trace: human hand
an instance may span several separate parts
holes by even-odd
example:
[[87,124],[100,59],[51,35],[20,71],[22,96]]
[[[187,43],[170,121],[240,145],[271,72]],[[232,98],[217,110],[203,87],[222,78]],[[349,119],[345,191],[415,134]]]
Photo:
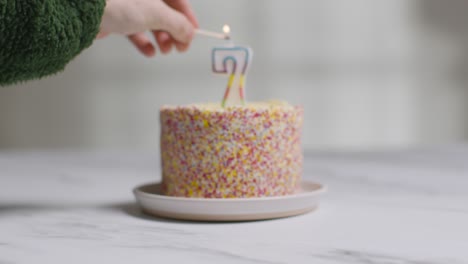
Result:
[[145,34],[146,30],[152,32],[162,54],[168,54],[174,45],[179,52],[187,51],[194,33],[194,28],[198,27],[198,22],[187,0],[107,0],[101,23],[100,33],[98,34],[98,38],[102,38],[112,33],[126,35],[129,39],[137,48],[142,53],[146,56],[151,57],[156,54],[156,49],[150,39]]

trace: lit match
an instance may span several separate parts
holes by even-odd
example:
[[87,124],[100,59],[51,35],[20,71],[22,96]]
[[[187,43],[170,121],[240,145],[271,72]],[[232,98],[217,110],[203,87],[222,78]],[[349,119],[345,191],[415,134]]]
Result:
[[223,33],[214,32],[201,29],[195,29],[195,33],[201,35],[214,38],[229,40],[230,38],[229,34],[230,32],[230,28],[228,25],[224,25],[223,28]]

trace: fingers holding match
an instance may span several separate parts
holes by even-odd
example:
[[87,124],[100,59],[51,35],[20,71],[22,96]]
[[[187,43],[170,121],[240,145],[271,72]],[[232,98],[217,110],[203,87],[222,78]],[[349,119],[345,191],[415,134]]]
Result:
[[148,57],[152,57],[156,54],[156,50],[153,44],[149,38],[143,33],[137,33],[135,34],[129,35],[128,38],[142,54]]

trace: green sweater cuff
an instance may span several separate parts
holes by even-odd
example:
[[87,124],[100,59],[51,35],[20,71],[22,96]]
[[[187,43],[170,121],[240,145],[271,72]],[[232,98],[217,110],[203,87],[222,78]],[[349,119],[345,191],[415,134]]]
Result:
[[98,33],[101,20],[105,5],[105,0],[37,0],[33,1],[15,0],[0,0],[0,85],[7,85],[23,81],[41,78],[62,71],[69,62],[85,49],[90,46]]

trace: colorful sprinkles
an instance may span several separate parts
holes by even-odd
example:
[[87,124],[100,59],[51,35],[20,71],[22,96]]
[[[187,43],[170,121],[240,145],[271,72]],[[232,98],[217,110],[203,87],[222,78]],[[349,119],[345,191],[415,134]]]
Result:
[[161,150],[164,194],[171,196],[215,198],[232,198],[278,196],[291,194],[297,191],[302,174],[302,167],[303,159],[301,145],[301,138],[303,119],[303,107],[294,106],[281,102],[269,102],[267,103],[249,103],[244,106],[231,106],[223,108],[217,104],[205,104],[181,106],[166,106],[162,108],[160,113],[161,131]]

